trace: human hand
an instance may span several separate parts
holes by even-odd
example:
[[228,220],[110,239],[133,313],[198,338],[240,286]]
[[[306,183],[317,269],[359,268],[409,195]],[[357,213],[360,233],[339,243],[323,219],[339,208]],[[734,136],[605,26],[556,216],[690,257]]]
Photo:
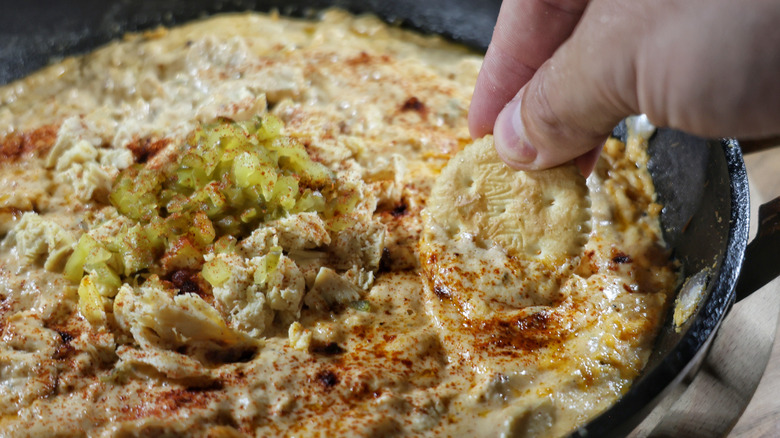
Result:
[[473,138],[493,132],[498,153],[510,165],[519,169],[542,169],[575,159],[585,174],[592,170],[604,140],[619,121],[630,114],[645,113],[654,125],[675,128],[706,137],[762,138],[780,134],[780,24],[780,3],[776,0],[636,0],[504,0],[494,34],[476,85],[469,114],[469,126]]

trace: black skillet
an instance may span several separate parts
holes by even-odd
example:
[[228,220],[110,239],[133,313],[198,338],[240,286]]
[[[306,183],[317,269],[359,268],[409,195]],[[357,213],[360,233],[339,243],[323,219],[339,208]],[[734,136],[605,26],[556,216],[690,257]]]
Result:
[[[771,219],[762,224],[764,234],[751,243],[746,261],[745,254],[748,239],[749,205],[748,182],[740,148],[735,140],[706,140],[662,128],[651,140],[649,167],[663,206],[662,222],[666,237],[688,276],[704,271],[707,279],[706,294],[695,314],[678,334],[669,316],[645,372],[619,402],[576,432],[574,436],[622,436],[631,431],[681,378],[692,371],[705,354],[707,346],[737,296],[745,296],[780,274],[780,232],[770,230]],[[29,0],[4,7],[0,14],[0,84],[19,78],[60,57],[88,51],[125,33],[163,25],[170,26],[223,11],[264,10],[276,8],[283,14],[302,16],[333,5],[358,13],[373,12],[388,21],[428,33],[437,33],[482,51],[487,48],[501,1],[445,0],[309,0],[233,0],[69,0]],[[619,137],[625,137],[625,128],[622,124],[613,134]]]

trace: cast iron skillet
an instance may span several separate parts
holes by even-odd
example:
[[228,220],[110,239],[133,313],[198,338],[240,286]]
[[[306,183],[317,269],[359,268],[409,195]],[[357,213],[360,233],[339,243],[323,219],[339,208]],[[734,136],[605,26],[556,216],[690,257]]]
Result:
[[[702,272],[707,279],[706,294],[697,311],[679,333],[675,331],[669,315],[660,335],[654,352],[643,374],[617,404],[575,432],[574,436],[621,436],[630,432],[677,382],[703,358],[708,344],[736,297],[737,282],[742,268],[748,237],[749,205],[748,182],[740,148],[735,140],[705,140],[675,131],[662,129],[651,139],[649,168],[663,206],[662,222],[666,237],[687,276]],[[358,13],[373,12],[388,21],[429,33],[436,33],[483,51],[488,45],[501,0],[480,1],[466,0],[235,0],[70,0],[31,0],[14,3],[14,9],[0,13],[0,84],[19,78],[61,57],[88,51],[125,33],[163,25],[170,26],[223,11],[266,10],[276,8],[283,14],[302,16],[333,5]],[[752,259],[765,262],[742,279],[739,293],[742,297],[778,275],[777,256],[765,251],[780,247],[779,236],[766,235],[751,244],[751,251],[758,254]],[[626,137],[623,123],[615,129],[614,136]],[[754,266],[746,262],[746,270]]]

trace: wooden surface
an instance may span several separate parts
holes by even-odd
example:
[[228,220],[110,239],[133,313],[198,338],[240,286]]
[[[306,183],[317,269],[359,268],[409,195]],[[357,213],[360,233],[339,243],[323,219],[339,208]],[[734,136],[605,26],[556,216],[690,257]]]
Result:
[[[630,434],[631,438],[670,438],[674,437],[697,438],[759,438],[780,437],[780,337],[775,337],[780,319],[780,278],[775,280],[735,305],[726,317],[697,373],[693,374],[671,389],[671,394]],[[755,235],[758,205],[780,196],[780,148],[746,156],[751,193],[751,239]]]
[[[728,438],[759,438],[780,437],[780,336],[775,336],[772,350],[763,376],[753,397],[740,419],[730,434]],[[751,200],[765,202],[776,197],[780,196],[780,147],[771,150],[746,156],[746,163],[751,184]],[[780,298],[780,281],[776,279],[759,292],[765,295],[755,297],[751,296],[746,301],[756,298],[771,301]],[[756,211],[758,202],[752,202],[753,218],[757,217]]]

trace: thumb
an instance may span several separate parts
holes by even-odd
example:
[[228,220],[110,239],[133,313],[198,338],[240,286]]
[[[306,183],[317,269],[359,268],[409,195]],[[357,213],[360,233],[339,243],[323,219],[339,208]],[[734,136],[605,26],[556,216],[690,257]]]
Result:
[[[592,29],[587,14],[576,31],[535,74],[498,115],[494,128],[494,136],[497,152],[507,164],[518,169],[531,170],[552,167],[579,157],[578,163],[586,175],[592,169],[598,149],[618,122],[623,118],[637,112],[634,59],[631,40],[624,40],[618,43],[605,44],[597,34],[603,34],[603,29]],[[611,47],[607,54],[605,47]]]

